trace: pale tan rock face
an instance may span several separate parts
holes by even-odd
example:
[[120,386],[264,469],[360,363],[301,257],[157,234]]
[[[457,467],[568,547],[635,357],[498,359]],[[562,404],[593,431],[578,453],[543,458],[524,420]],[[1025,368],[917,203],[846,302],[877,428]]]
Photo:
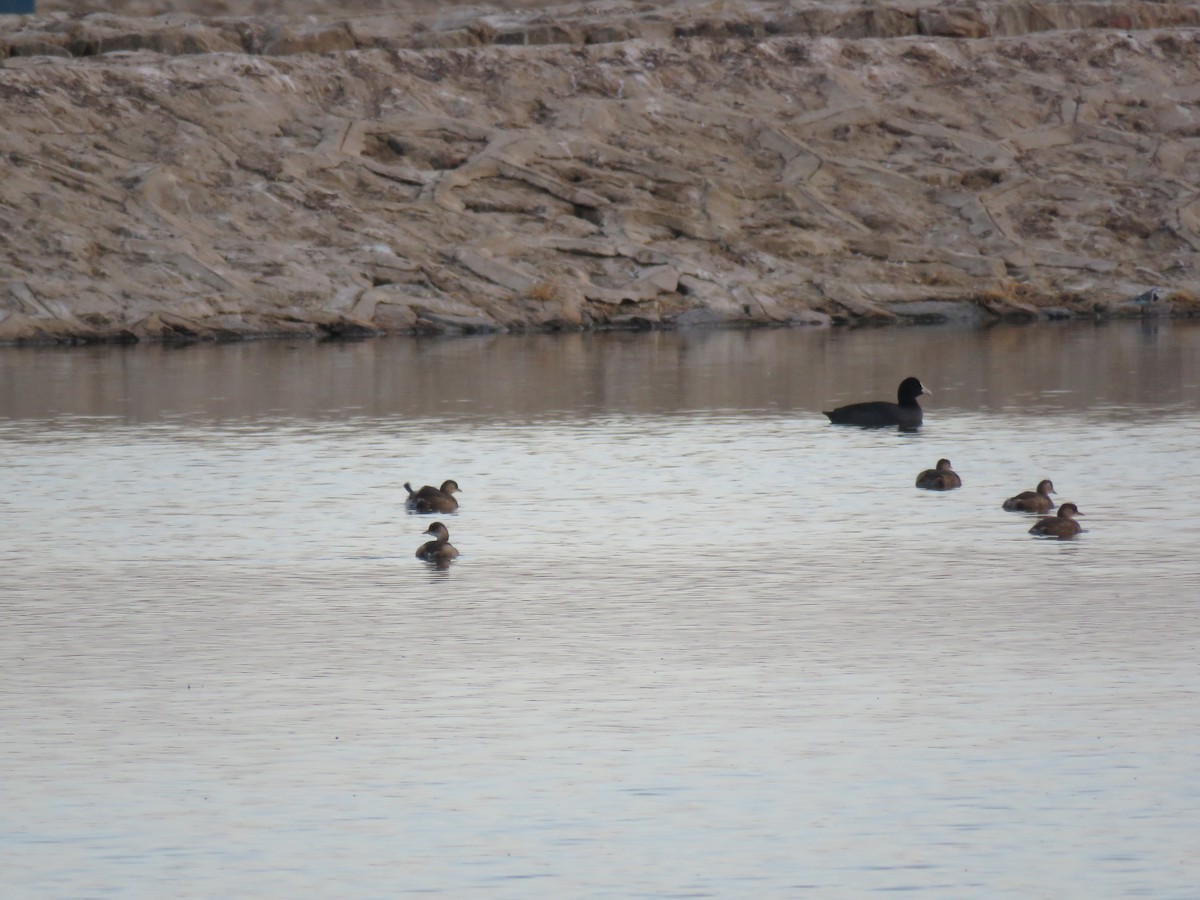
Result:
[[[816,324],[1008,316],[1189,313],[1200,290],[1200,5],[1185,3],[932,4],[611,2],[513,8],[408,2],[288,4],[287,17],[250,3],[165,4],[133,1],[104,14],[72,15],[69,4],[42,3],[37,16],[0,18],[0,341],[133,339],[727,324]],[[1164,299],[1146,306],[1123,303],[1154,286]]]

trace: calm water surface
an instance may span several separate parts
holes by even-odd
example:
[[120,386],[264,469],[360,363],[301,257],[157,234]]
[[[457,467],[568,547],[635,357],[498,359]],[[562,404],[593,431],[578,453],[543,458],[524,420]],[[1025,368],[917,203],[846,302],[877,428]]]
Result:
[[[936,897],[1195,897],[1200,883],[1200,506],[1200,327],[1166,324],[839,332],[775,331],[545,337],[0,352],[0,615],[0,876],[6,897],[852,897],[903,890]],[[933,390],[919,434],[831,427],[819,411],[851,400],[888,398],[908,373]],[[453,476],[463,487],[461,511],[445,518],[462,558],[443,571],[412,558],[431,517],[405,515],[403,482],[436,483]],[[1000,501],[1045,477],[1083,510],[1086,533],[1071,541],[1037,540]],[[965,487],[945,495],[916,491],[913,478],[943,455],[952,459]]]

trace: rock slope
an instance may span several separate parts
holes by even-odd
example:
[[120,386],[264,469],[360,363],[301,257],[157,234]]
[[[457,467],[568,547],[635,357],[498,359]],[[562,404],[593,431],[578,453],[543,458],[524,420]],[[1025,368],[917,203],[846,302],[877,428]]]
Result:
[[[596,2],[515,9],[430,3],[290,5],[288,17],[217,1],[188,8],[135,1],[102,15],[44,3],[36,16],[0,18],[0,341],[134,340],[722,324],[812,324],[1083,315],[1190,314],[1200,293],[1200,3],[1082,3]],[[1154,287],[1151,304],[1125,302]]]

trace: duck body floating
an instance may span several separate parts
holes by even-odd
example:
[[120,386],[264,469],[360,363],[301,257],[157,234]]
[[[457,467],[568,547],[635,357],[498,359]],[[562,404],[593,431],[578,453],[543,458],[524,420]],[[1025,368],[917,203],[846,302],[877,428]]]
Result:
[[1074,516],[1082,514],[1074,503],[1063,503],[1055,516],[1040,518],[1029,530],[1030,534],[1063,538],[1071,537],[1081,532],[1082,528]]
[[1052,482],[1048,479],[1042,479],[1034,491],[1024,491],[1004,501],[1002,508],[1009,511],[1046,512],[1055,508],[1055,504],[1049,495],[1055,492]]
[[416,552],[416,557],[429,562],[446,563],[458,557],[459,553],[457,549],[449,543],[449,531],[442,522],[433,522],[424,533],[433,536],[434,540],[429,541],[421,545]]
[[916,377],[908,377],[901,382],[897,391],[897,402],[873,401],[852,404],[824,412],[832,424],[866,427],[883,427],[896,426],[905,430],[914,430],[923,424],[923,412],[916,398],[929,393]]
[[455,480],[445,480],[439,488],[426,485],[415,491],[409,482],[405,482],[404,486],[408,493],[405,505],[408,510],[419,513],[448,513],[456,511],[460,505],[452,495],[461,490]]
[[928,469],[921,472],[916,479],[916,487],[921,489],[939,491],[948,491],[962,486],[962,481],[959,475],[953,471],[951,462],[947,459],[939,459],[934,469]]

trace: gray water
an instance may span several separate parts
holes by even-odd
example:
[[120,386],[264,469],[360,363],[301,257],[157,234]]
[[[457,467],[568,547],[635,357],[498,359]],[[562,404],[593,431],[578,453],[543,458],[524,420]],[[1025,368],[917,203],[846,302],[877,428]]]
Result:
[[[5,897],[855,897],[902,890],[937,897],[1196,897],[1200,888],[1200,507],[1200,327],[1165,324],[543,336],[305,344],[3,351],[0,355],[0,765],[0,879]],[[887,399],[910,373],[932,390],[919,433],[830,427],[819,411],[852,400]],[[462,509],[443,518],[462,557],[445,570],[413,558],[431,517],[405,514],[403,482],[435,483],[458,479]],[[1085,532],[1069,542],[1030,537],[1031,516],[1001,511],[1002,500],[1046,477],[1084,512]],[[945,495],[914,490],[915,475],[944,455],[965,484]]]

